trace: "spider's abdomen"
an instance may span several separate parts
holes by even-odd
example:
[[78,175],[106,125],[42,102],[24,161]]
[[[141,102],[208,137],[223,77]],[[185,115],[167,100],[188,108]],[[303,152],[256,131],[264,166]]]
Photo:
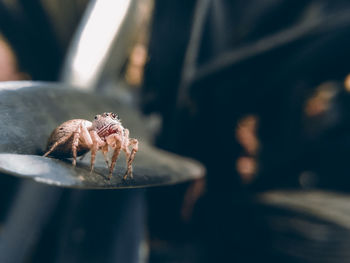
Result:
[[[56,141],[57,143],[60,139],[68,137],[66,142],[57,146],[49,155],[56,158],[72,158],[72,145],[74,132],[78,129],[79,125],[83,122],[89,122],[85,120],[81,119],[74,119],[63,123],[54,130],[51,134],[48,140],[47,146],[47,150],[51,148]],[[79,145],[77,149],[77,157],[86,153],[90,150],[87,146],[79,141]]]

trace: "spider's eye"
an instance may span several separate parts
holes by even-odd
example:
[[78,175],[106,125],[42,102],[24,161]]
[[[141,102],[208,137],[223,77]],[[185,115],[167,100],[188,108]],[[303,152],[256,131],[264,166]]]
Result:
[[94,118],[96,120],[98,118],[97,114]]
[[112,118],[116,119],[114,118],[116,118],[116,114],[114,113],[111,114]]

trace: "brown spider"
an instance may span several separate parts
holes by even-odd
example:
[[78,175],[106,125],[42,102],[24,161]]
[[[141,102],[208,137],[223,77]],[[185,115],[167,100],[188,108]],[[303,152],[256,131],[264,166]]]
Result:
[[[132,179],[132,163],[138,150],[138,140],[133,138],[129,138],[129,130],[123,127],[120,120],[116,114],[112,113],[104,113],[101,115],[96,115],[93,122],[81,119],[75,119],[65,122],[59,126],[52,132],[48,141],[47,151],[44,155],[45,157],[49,155],[58,158],[68,158],[73,157],[72,165],[76,167],[76,160],[77,156],[84,155],[91,150],[91,173],[93,170],[97,151],[101,149],[109,170],[109,180],[111,176],[121,149],[125,152],[127,165],[127,170],[124,176],[124,181],[129,175]],[[114,150],[110,166],[108,159],[107,154],[110,146]],[[128,148],[131,146],[131,150]]]

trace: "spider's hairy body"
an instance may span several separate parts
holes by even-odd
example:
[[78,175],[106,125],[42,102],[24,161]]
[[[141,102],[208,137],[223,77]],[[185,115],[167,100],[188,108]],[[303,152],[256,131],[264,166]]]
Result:
[[[121,150],[125,151],[127,163],[127,170],[124,179],[126,179],[128,175],[132,178],[132,163],[138,150],[138,140],[129,137],[129,130],[124,128],[116,114],[112,113],[104,113],[101,115],[96,115],[93,122],[81,119],[75,119],[64,122],[53,131],[49,139],[48,144],[47,151],[44,156],[48,156],[48,155],[59,158],[68,158],[73,157],[73,165],[76,166],[76,157],[84,154],[91,150],[91,172],[94,167],[95,158],[97,151],[101,150],[104,156],[109,169],[109,178],[111,178],[115,164]],[[114,150],[110,166],[107,155],[110,148],[114,149]],[[131,146],[131,150],[128,148]]]
[[[63,123],[59,126],[52,132],[48,141],[47,149],[51,148],[55,142],[59,141],[62,138],[69,136],[69,139],[63,144],[58,145],[50,154],[50,156],[61,159],[62,158],[72,158],[73,154],[72,147],[74,131],[78,129],[79,125],[84,125],[87,127],[91,127],[92,123],[86,120],[80,119],[74,119]],[[84,143],[85,140],[79,139],[79,144],[77,148],[77,157],[85,154],[90,150],[89,146]]]

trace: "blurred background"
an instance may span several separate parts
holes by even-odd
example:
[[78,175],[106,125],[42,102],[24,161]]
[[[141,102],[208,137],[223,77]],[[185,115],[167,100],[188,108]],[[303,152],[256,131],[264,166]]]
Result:
[[[315,0],[311,1],[275,0],[199,0],[195,1],[145,0],[132,2],[137,8],[137,27],[121,32],[134,40],[122,49],[123,53],[110,52],[102,72],[93,82],[93,92],[118,95],[148,116],[154,135],[154,144],[163,149],[199,160],[207,169],[206,178],[174,186],[154,188],[141,193],[143,210],[147,220],[139,222],[142,226],[134,231],[145,231],[144,240],[138,251],[143,255],[135,259],[122,259],[117,262],[184,263],[211,262],[350,262],[348,246],[350,242],[350,100],[350,2],[343,0]],[[0,81],[16,80],[63,81],[79,85],[85,82],[74,79],[69,58],[75,49],[82,22],[88,23],[88,16],[83,14],[96,2],[84,0],[64,1],[0,0]],[[64,190],[59,203],[45,224],[41,226],[25,262],[116,262],[114,255],[118,249],[105,244],[116,240],[119,232],[114,228],[120,215],[113,215],[109,209],[118,197],[116,191],[88,191]],[[0,193],[0,229],[15,199],[20,179],[1,178],[3,189]],[[90,42],[85,42],[91,50],[99,50],[100,35],[106,30],[103,24]],[[114,9],[102,10],[100,14],[111,13],[111,24],[118,17],[120,5]],[[110,219],[100,222],[106,225],[103,232],[99,232],[100,225],[96,224],[96,216]],[[94,211],[88,209],[93,203]],[[137,194],[130,190],[131,197]]]

